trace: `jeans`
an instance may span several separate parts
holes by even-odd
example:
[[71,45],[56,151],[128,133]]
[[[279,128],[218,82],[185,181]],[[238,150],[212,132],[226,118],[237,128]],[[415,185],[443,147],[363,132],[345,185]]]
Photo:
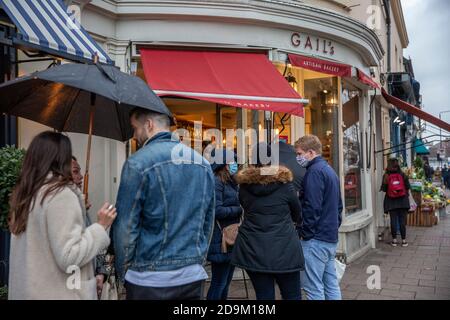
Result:
[[301,281],[308,300],[341,300],[341,293],[337,277],[335,266],[335,259],[337,244],[335,243],[329,243],[313,239],[308,241],[301,241],[305,260],[305,271],[301,273]]
[[125,281],[126,297],[127,300],[201,300],[203,296],[203,289],[204,281],[200,281],[180,286],[163,288],[156,288],[139,286]]
[[283,274],[263,273],[257,272],[247,271],[255,291],[257,300],[275,300],[275,289],[274,282],[276,281],[280,289],[281,297],[282,295],[283,300],[301,300],[300,277],[300,272],[288,273]]
[[390,216],[391,226],[391,231],[392,239],[396,239],[397,237],[397,230],[400,229],[400,232],[402,240],[406,240],[406,222],[408,213],[406,209],[401,209],[399,210],[394,210],[389,212]]
[[229,287],[232,280],[235,267],[229,263],[211,263],[211,269],[212,273],[211,280],[210,288],[209,288],[207,296],[207,300],[227,300]]

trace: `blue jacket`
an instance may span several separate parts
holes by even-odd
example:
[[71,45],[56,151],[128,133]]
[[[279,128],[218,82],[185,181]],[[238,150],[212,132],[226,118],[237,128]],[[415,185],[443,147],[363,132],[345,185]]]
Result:
[[168,271],[178,269],[188,265],[204,263],[212,233],[215,207],[214,178],[210,165],[201,155],[173,138],[170,132],[163,132],[156,135],[140,150],[127,160],[123,168],[116,206],[118,215],[112,229],[117,273],[122,282],[128,268],[137,272],[152,271]]
[[335,172],[323,158],[319,156],[308,165],[306,174],[303,181],[303,189],[301,197],[302,207],[302,224],[298,229],[300,237],[307,241],[313,239],[331,243],[338,243],[338,230],[341,224],[343,207],[341,195],[339,179]]
[[228,183],[223,183],[216,175],[215,180],[216,207],[215,214],[214,231],[207,258],[210,261],[216,263],[223,263],[230,262],[230,252],[226,253],[222,253],[221,247],[222,241],[222,232],[220,230],[232,224],[239,223],[242,213],[242,209],[240,205],[238,194],[238,186],[233,180]]

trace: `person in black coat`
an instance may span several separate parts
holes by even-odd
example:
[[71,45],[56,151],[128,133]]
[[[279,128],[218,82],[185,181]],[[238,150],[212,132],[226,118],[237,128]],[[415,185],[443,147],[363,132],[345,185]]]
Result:
[[215,193],[216,197],[215,214],[214,230],[207,257],[207,260],[211,262],[211,268],[212,274],[210,287],[207,296],[207,300],[226,300],[228,295],[229,286],[233,277],[234,267],[230,262],[231,247],[226,253],[222,252],[222,229],[232,224],[239,223],[242,215],[242,209],[239,202],[238,195],[238,186],[232,177],[237,173],[238,166],[235,160],[235,156],[232,151],[217,149],[210,154],[213,156],[222,152],[223,157],[216,162],[210,164],[215,175]]
[[244,219],[239,231],[233,251],[231,259],[232,264],[246,270],[250,277],[258,300],[275,300],[274,280],[278,284],[283,299],[290,300],[297,300],[301,299],[300,282],[300,272],[304,266],[304,261],[300,243],[293,223],[299,221],[300,205],[295,189],[292,183],[293,177],[292,172],[285,167],[275,167],[274,173],[262,172],[263,168],[270,170],[274,167],[250,167],[236,174],[236,180],[240,186],[239,195],[240,202],[244,210]]
[[[404,247],[408,246],[406,239],[406,225],[407,215],[410,208],[409,196],[410,186],[409,180],[402,171],[400,167],[397,159],[389,159],[387,168],[383,178],[383,182],[380,191],[385,192],[386,194],[384,200],[384,213],[390,215],[391,228],[392,240],[391,245],[395,247],[397,244],[397,231],[399,227],[402,239],[402,246]],[[388,192],[389,186],[389,176],[393,174],[400,174],[403,180],[404,185],[406,189],[406,195],[401,197],[394,198],[389,196]]]

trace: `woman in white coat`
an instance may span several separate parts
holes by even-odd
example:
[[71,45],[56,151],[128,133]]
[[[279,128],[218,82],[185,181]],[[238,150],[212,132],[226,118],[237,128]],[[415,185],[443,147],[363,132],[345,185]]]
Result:
[[10,230],[12,234],[10,256],[9,299],[93,300],[97,299],[96,280],[94,273],[94,258],[109,245],[110,240],[107,231],[116,217],[116,209],[106,203],[98,213],[98,222],[86,227],[86,211],[82,194],[73,182],[71,174],[72,149],[70,140],[62,134],[53,132],[43,132],[34,138],[27,151],[20,176],[11,197],[11,208],[9,222]]

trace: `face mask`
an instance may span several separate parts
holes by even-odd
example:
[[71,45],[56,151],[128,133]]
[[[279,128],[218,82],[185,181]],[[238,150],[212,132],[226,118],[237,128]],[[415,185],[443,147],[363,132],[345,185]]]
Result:
[[232,163],[228,165],[228,169],[231,175],[235,175],[238,171],[238,164],[236,163]]
[[306,158],[307,157],[301,156],[296,156],[298,157],[296,159],[298,163],[301,167],[306,168],[310,162],[311,161]]

